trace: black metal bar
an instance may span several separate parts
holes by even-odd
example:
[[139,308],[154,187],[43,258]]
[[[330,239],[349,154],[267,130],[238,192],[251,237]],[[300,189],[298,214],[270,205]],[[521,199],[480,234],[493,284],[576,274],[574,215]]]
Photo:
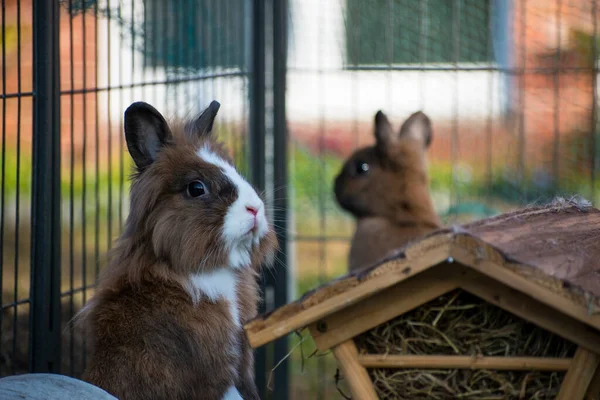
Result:
[[[74,63],[73,18],[69,18],[69,35],[70,51],[69,55],[70,61],[69,65],[70,71],[70,87],[71,91],[70,98],[70,144],[69,203],[69,287],[72,292],[74,288],[75,254],[74,242],[75,228],[75,203],[74,199],[75,159],[75,153],[74,146],[75,140],[74,115],[75,99],[74,90],[75,86],[74,73]],[[69,372],[72,377],[75,372],[74,366],[75,366],[74,332],[75,332],[73,324],[69,324]],[[74,316],[75,310],[74,297],[70,295],[69,302],[69,314]],[[72,9],[73,0],[69,0],[69,9]]]
[[[250,134],[248,150],[249,154],[251,180],[256,189],[262,192],[265,188],[265,0],[253,0],[252,5],[251,30],[252,42],[250,77]],[[267,364],[266,349],[264,345],[255,351],[255,378],[260,398],[266,399],[267,373]],[[266,302],[260,302],[259,313],[266,312]],[[260,284],[262,293],[266,294],[264,276]]]
[[[178,36],[177,44],[174,49],[173,59],[173,63],[172,67],[176,67],[174,69],[178,73],[185,70],[183,62],[183,48],[184,44],[182,42],[182,30],[184,23],[180,19],[182,14],[179,14],[178,20],[176,20],[173,33],[174,38]],[[180,95],[181,87],[177,85],[174,89],[174,102],[176,106],[173,112],[177,113],[180,102]],[[181,9],[184,2],[180,1],[176,2],[172,0],[171,3],[177,8]],[[177,15],[177,12],[174,14]]]
[[[162,28],[162,32],[168,33],[166,37],[162,38],[162,66],[166,68],[167,76],[167,80],[171,75],[171,69],[173,61],[170,57],[170,51],[173,50],[169,48],[169,42],[168,37],[171,37],[170,24],[171,18],[164,17],[166,18],[162,18],[163,24]],[[161,8],[164,16],[169,15],[173,13],[173,2],[167,2],[163,1]],[[167,112],[172,112],[168,103],[166,106]],[[167,85],[164,90],[168,93],[169,89]],[[156,5],[161,4],[157,0]]]
[[[525,68],[521,67],[512,67],[508,68],[495,65],[484,66],[480,65],[471,65],[467,64],[454,66],[450,65],[430,65],[432,66],[417,64],[395,65],[366,65],[349,65],[343,66],[344,70],[353,71],[376,72],[389,71],[428,71],[451,72],[498,72],[505,73],[509,75],[520,75],[526,73],[535,73],[539,74],[552,75],[563,72],[575,72],[584,73],[589,72],[590,67],[529,67]],[[289,67],[288,71],[304,73],[315,73],[314,69],[299,67]],[[321,73],[328,74],[339,74],[340,69],[323,69]]]
[[33,6],[33,137],[32,217],[31,244],[31,288],[30,339],[30,372],[59,372],[60,368],[60,240],[60,148],[59,41],[59,3],[55,1],[34,0]]
[[[525,127],[526,118],[525,105],[525,96],[526,90],[524,86],[525,78],[522,73],[519,78],[519,104],[520,114],[518,130],[519,131],[518,144],[517,172],[518,171],[517,181],[519,185],[519,190],[521,194],[521,201],[524,201],[527,197],[527,189],[524,178],[526,165],[526,143],[527,145]],[[521,22],[520,26],[521,30],[520,34],[521,38],[520,44],[521,46],[521,67],[524,69],[526,65],[527,58],[525,37],[527,25],[526,20],[527,15],[526,10],[526,0],[521,0]]]
[[[456,184],[457,180],[456,175],[456,167],[458,162],[459,142],[459,85],[458,72],[455,68],[453,76],[454,78],[454,93],[453,112],[450,151],[451,168],[450,195],[450,205],[453,206],[459,202],[460,193]],[[456,66],[460,59],[461,42],[460,41],[460,18],[461,6],[460,2],[454,2],[452,9],[453,24],[452,25],[452,33],[454,40],[453,46],[454,64]]]
[[250,153],[251,175],[252,182],[261,192],[265,187],[265,73],[265,0],[254,0],[252,23],[252,58],[250,95],[251,99],[250,112],[250,144],[249,149]]
[[[81,278],[82,286],[87,285],[88,251],[88,237],[87,233],[88,228],[87,213],[88,208],[87,177],[87,158],[88,144],[87,113],[88,115],[87,98],[88,89],[87,82],[87,40],[86,17],[86,12],[82,12],[82,30],[81,35],[83,40],[82,59],[83,57],[82,73],[83,93],[82,103],[83,113],[82,122],[83,126],[82,155],[81,163],[82,177],[81,219]],[[80,346],[82,366],[86,366],[86,338],[82,335],[82,342]],[[86,291],[82,291],[82,305],[87,302]]]
[[[100,268],[100,235],[100,132],[99,128],[100,124],[100,104],[98,92],[94,93],[95,108],[95,114],[94,118],[95,130],[95,184],[94,192],[95,202],[94,241],[94,261],[95,265],[94,282],[98,276]],[[99,65],[99,56],[98,35],[99,31],[98,26],[98,0],[94,5],[94,39],[96,43],[94,57],[96,69]],[[94,88],[98,87],[98,74],[96,71],[94,78]],[[110,183],[110,174],[108,181]]]
[[[99,92],[128,89],[142,88],[146,86],[154,86],[193,82],[194,81],[209,80],[217,78],[234,77],[239,77],[244,75],[239,72],[228,72],[230,73],[210,74],[206,74],[190,76],[178,78],[168,78],[163,80],[146,82],[141,82],[96,88],[77,89],[61,91],[61,94],[79,94]],[[9,97],[17,97],[16,95],[14,96],[6,96]],[[0,99],[2,99],[1,95]]]
[[[5,208],[6,203],[5,199],[6,191],[6,145],[7,141],[6,118],[7,100],[2,100],[2,119],[1,126],[2,132],[1,136],[0,163],[0,178],[2,182],[0,189],[0,265],[4,264],[4,248],[5,226]],[[2,40],[1,49],[2,68],[1,75],[2,89],[4,95],[6,91],[6,40]],[[2,1],[1,6],[2,10],[1,25],[1,29],[2,38],[6,38],[6,2]],[[0,313],[0,332],[3,332],[3,313]],[[0,288],[3,288],[3,275],[0,269]],[[2,347],[2,341],[0,341],[0,351],[5,351]],[[3,301],[0,298],[0,303]]]
[[557,42],[555,64],[557,68],[557,73],[553,76],[554,96],[554,127],[553,160],[552,172],[554,183],[557,188],[560,184],[560,104],[560,81],[561,75],[558,71],[561,63],[561,37],[562,5],[560,0],[556,0],[556,36],[556,40]]
[[[352,101],[352,111],[354,115],[352,122],[351,134],[352,134],[354,148],[358,148],[359,144],[359,105],[360,93],[358,81],[358,72],[354,69],[352,76],[352,91],[351,95]],[[346,31],[350,30],[351,40],[350,48],[354,49],[356,60],[360,60],[361,55],[360,38],[361,27],[360,20],[356,12],[351,13],[347,13],[349,21],[347,21],[344,28]],[[291,70],[288,66],[287,71]]]
[[353,238],[350,236],[340,236],[318,235],[307,236],[305,235],[299,235],[295,236],[293,235],[288,236],[288,240],[292,241],[305,242],[310,242],[314,241],[316,242],[320,241],[327,242],[348,242]]
[[8,309],[11,308],[17,308],[17,306],[26,304],[30,304],[30,302],[31,302],[29,298],[25,299],[23,299],[15,301],[12,302],[7,304],[3,304],[1,308],[2,308],[3,311]]
[[[325,204],[327,194],[325,187],[326,165],[324,161],[326,112],[325,101],[325,86],[322,62],[323,60],[323,42],[319,41],[316,51],[317,57],[318,94],[319,121],[318,126],[318,156],[317,183],[318,187],[317,192],[317,207],[319,219],[319,228],[320,236],[324,236],[327,228],[326,224],[327,218]],[[327,391],[328,382],[326,361],[324,357],[317,358],[317,380],[319,389],[316,395],[316,400],[325,400],[324,396]],[[319,255],[318,268],[318,277],[319,284],[324,284],[327,279],[326,265],[327,249],[327,243],[323,241],[319,241],[317,246]],[[319,21],[317,32],[318,37],[323,37],[324,33],[323,12],[324,11],[322,6],[317,17]]]
[[596,61],[598,58],[598,45],[597,36],[598,32],[597,9],[597,5],[596,1],[592,1],[592,17],[593,25],[592,58],[593,62],[592,73],[592,104],[590,148],[591,154],[591,193],[590,200],[595,201],[596,187],[597,161],[597,139],[598,119],[597,108],[598,104],[597,97],[597,79],[598,69]]
[[76,294],[82,293],[85,291],[92,289],[96,287],[95,282],[94,284],[86,285],[66,291],[61,293],[61,297],[71,297]]
[[[124,151],[118,151],[119,169],[119,184],[118,189],[119,197],[118,220],[119,234],[121,233],[123,228],[124,214],[123,210],[124,204],[124,198],[125,192],[124,187],[125,183],[124,158]],[[123,64],[120,58],[119,61],[118,68],[119,84],[122,85],[123,81]],[[125,104],[123,90],[119,90],[119,109],[125,109]],[[117,16],[118,21],[122,21],[123,16],[122,13],[122,3],[118,1]],[[119,142],[119,149],[125,149],[124,134],[118,134]],[[123,133],[124,123],[123,118],[119,118],[119,132]],[[121,51],[123,47],[123,41],[120,37],[119,42],[118,50]]]
[[[21,199],[20,190],[21,160],[21,129],[22,107],[21,97],[17,97],[17,136],[16,151],[17,155],[16,178],[16,188],[15,225],[14,270],[13,293],[13,303],[17,303],[19,298],[19,276],[20,252],[19,248],[20,244],[20,203]],[[17,92],[20,92],[22,87],[22,77],[21,68],[22,64],[21,55],[21,3],[17,0]],[[17,354],[18,332],[18,310],[16,305],[13,316],[13,329],[12,354]],[[16,366],[14,363],[12,373],[16,374]],[[2,331],[0,323],[0,332]],[[3,286],[0,283],[0,288]]]
[[[106,110],[108,110],[107,119],[108,130],[107,141],[107,170],[109,178],[108,182],[107,195],[108,199],[107,210],[107,246],[109,250],[112,246],[112,237],[113,215],[112,211],[113,182],[112,159],[112,139],[113,131],[111,113],[111,91],[107,91]],[[112,43],[111,39],[112,33],[112,21],[109,13],[107,17],[107,58],[106,62],[107,78],[107,84],[110,88],[112,81],[111,55],[112,51]],[[111,10],[111,0],[107,0],[106,9]],[[155,62],[152,66],[156,66]],[[96,280],[99,278],[96,275]]]
[[0,94],[0,100],[14,98],[32,97],[34,92],[23,92],[21,93],[16,93]]
[[[287,267],[288,263],[287,242],[287,212],[288,208],[287,195],[287,174],[288,134],[286,116],[286,77],[287,55],[287,0],[274,0],[273,5],[273,135],[273,161],[274,165],[273,182],[274,221],[277,221],[276,233],[280,244],[280,252],[275,264],[275,274],[268,274],[268,279],[274,288],[274,304],[278,307],[288,303],[288,280]],[[289,364],[286,355],[288,351],[288,337],[277,339],[274,344],[274,360],[278,365],[274,372],[274,380],[275,388],[272,398],[284,400],[289,397]]]
[[[485,176],[486,185],[485,196],[485,201],[489,203],[491,199],[492,166],[492,160],[493,156],[492,149],[493,115],[493,98],[494,78],[490,73],[490,77],[488,81],[488,89],[489,93],[488,100],[488,114],[486,119],[485,140],[485,157],[486,161]],[[495,18],[497,4],[494,2],[490,2],[489,7],[487,51],[487,59],[494,59],[493,46],[493,37],[495,30],[495,23],[497,22],[497,18]]]

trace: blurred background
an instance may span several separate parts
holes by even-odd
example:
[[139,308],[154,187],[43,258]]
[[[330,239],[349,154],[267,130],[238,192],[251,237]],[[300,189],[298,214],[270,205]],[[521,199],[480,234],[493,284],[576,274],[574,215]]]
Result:
[[[216,128],[243,174],[266,194],[283,248],[275,269],[264,276],[265,312],[299,297],[306,291],[344,273],[354,221],[336,205],[331,185],[343,162],[355,148],[374,142],[372,121],[377,109],[386,112],[397,128],[409,114],[422,109],[433,121],[434,135],[428,156],[433,201],[445,224],[468,222],[559,196],[580,195],[598,205],[597,175],[600,146],[597,139],[598,0],[38,0],[1,0],[0,26],[0,217],[2,312],[0,319],[0,376],[31,371],[52,371],[79,377],[85,365],[85,337],[68,322],[93,293],[97,274],[128,213],[128,177],[132,166],[124,145],[122,113],[132,101],[145,100],[170,117],[192,116],[215,99],[222,103]],[[336,365],[330,354],[315,354],[315,345],[300,333],[257,351],[257,380],[264,398],[319,399],[343,398],[336,386]]]

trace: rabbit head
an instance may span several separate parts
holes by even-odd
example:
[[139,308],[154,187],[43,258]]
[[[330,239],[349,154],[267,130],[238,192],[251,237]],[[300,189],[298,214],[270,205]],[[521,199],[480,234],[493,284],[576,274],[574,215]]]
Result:
[[418,222],[423,219],[429,219],[438,224],[437,216],[432,211],[433,207],[430,199],[425,154],[432,140],[432,129],[430,119],[422,112],[413,113],[403,124],[398,132],[394,130],[385,114],[380,111],[376,113],[374,121],[375,125],[374,133],[376,141],[374,145],[356,150],[344,164],[335,181],[335,196],[341,207],[357,218],[380,217],[390,221],[407,222]]
[[133,268],[129,275],[141,274],[144,264],[162,263],[169,266],[172,272],[182,275],[209,272],[213,269],[227,267],[235,269],[252,268],[256,270],[261,264],[272,262],[277,246],[276,237],[267,220],[263,201],[249,183],[239,175],[223,146],[216,141],[212,134],[213,123],[220,105],[214,100],[197,118],[186,123],[175,123],[170,126],[162,115],[152,106],[143,102],[132,103],[125,112],[124,124],[127,147],[135,165],[131,189],[131,210],[127,220],[125,236],[132,247],[146,247],[142,253],[151,257]]

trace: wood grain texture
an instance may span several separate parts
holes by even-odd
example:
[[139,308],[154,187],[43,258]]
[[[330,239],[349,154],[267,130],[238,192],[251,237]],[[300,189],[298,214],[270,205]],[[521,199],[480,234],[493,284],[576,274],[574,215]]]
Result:
[[358,354],[357,349],[353,341],[349,340],[333,348],[333,352],[338,362],[338,364],[351,390],[353,399],[370,400],[377,400],[378,398],[370,378],[366,370],[358,361]]
[[546,207],[530,208],[450,229],[439,230],[398,250],[397,254],[371,267],[344,276],[306,294],[299,300],[279,308],[271,313],[262,315],[247,323],[244,328],[252,346],[257,347],[360,303],[374,295],[434,267],[450,257],[462,264],[520,292],[533,296],[541,303],[596,330],[600,330],[600,314],[588,311],[600,308],[600,263],[596,262],[600,257],[600,211],[590,207],[583,208],[570,204],[559,204]]
[[[590,314],[586,301],[586,297],[566,289],[563,282],[547,276],[537,276],[541,273],[526,265],[509,263],[501,259],[502,255],[498,251],[479,239],[472,237],[463,236],[454,239],[460,242],[452,248],[451,254],[454,259],[464,265],[520,292],[528,294],[550,307],[581,322],[600,330],[600,314]],[[485,254],[484,258],[480,254]]]
[[566,374],[556,400],[583,400],[598,366],[600,362],[600,356],[597,354],[580,347],[576,352],[569,369]]
[[444,263],[372,296],[356,304],[319,320],[315,323],[310,325],[310,331],[318,348],[323,351],[354,337],[434,299],[458,287],[458,280],[454,279],[457,274],[453,265],[449,265]]
[[538,326],[556,334],[572,342],[596,352],[600,353],[600,332],[591,329],[584,324],[566,315],[557,312],[553,309],[531,297],[500,283],[489,277],[471,270],[466,273],[461,280],[460,288],[473,294],[488,302],[516,315]]
[[449,253],[448,238],[441,236],[437,236],[420,242],[409,248],[399,258],[385,262],[377,268],[360,272],[334,281],[329,284],[308,293],[299,300],[279,308],[270,314],[260,316],[246,324],[244,327],[251,346],[255,348],[270,342],[294,331],[305,327],[318,320],[367,298],[380,291],[384,290],[446,260]]
[[600,367],[599,365],[596,369],[586,393],[585,398],[587,400],[599,400],[600,398]]
[[527,210],[503,215],[464,226],[465,231],[491,244],[505,255],[522,263],[531,265],[548,275],[580,287],[585,290],[600,296],[600,277],[597,273],[597,261],[600,256],[600,211],[593,208],[579,209],[574,206],[557,210],[539,209]]
[[409,369],[413,368],[420,369],[480,369],[497,370],[520,371],[526,370],[549,371],[567,371],[571,364],[571,359],[567,358],[533,357],[503,357],[428,355],[383,355],[361,354],[358,358],[360,364],[366,368],[396,368]]

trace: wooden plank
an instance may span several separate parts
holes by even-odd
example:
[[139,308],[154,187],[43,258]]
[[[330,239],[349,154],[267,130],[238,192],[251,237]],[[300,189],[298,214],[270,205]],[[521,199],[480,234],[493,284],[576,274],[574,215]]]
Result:
[[[452,245],[450,254],[455,260],[500,282],[516,290],[529,294],[539,301],[577,320],[600,330],[600,314],[589,315],[587,308],[564,296],[537,283],[533,279],[529,279],[522,275],[507,268],[504,264],[503,256],[495,249],[489,245],[474,238],[463,237],[456,243]],[[523,269],[530,269],[533,267],[524,265]]]
[[570,317],[560,313],[531,297],[498,282],[487,276],[471,270],[462,278],[460,286],[465,290],[497,306],[560,336],[592,351],[600,354],[600,333],[590,328],[584,324]]
[[598,366],[593,376],[587,391],[585,397],[586,400],[599,400],[600,398],[600,366]]
[[[600,279],[587,279],[579,267],[595,268],[593,250],[600,255],[600,243],[597,230],[584,226],[583,221],[589,225],[590,218],[600,221],[600,211],[588,209],[583,211],[569,203],[542,209],[529,209],[466,225],[460,230],[442,230],[406,247],[398,257],[368,269],[358,275],[351,274],[336,280],[308,294],[301,299],[280,308],[267,315],[257,317],[244,326],[251,345],[257,347],[302,328],[405,280],[433,266],[450,256],[458,261],[534,298],[552,308],[577,320],[600,330],[600,314],[588,315],[588,301],[580,294],[565,288],[559,277],[578,285],[592,285],[598,283]],[[575,248],[557,235],[580,238]],[[524,256],[534,267],[521,264]],[[589,277],[596,277],[591,271]]]
[[354,337],[391,319],[407,312],[444,294],[458,287],[458,281],[452,278],[458,275],[455,265],[441,264],[435,267],[374,295],[360,302],[317,321],[309,327],[312,336],[319,350],[323,351]]
[[527,370],[550,371],[567,371],[571,363],[571,359],[567,358],[533,357],[498,357],[431,355],[378,355],[367,354],[358,356],[359,363],[366,368],[400,368],[407,369],[411,368],[426,369],[477,369],[500,370],[518,371]]
[[600,280],[597,276],[598,266],[597,261],[600,256],[600,232],[597,227],[600,226],[600,211],[589,206],[563,200],[554,206],[539,208],[529,208],[463,226],[463,230],[500,250],[508,258],[532,266],[526,269],[547,278],[556,277],[559,283],[565,282],[571,287],[578,287],[600,298]]
[[349,386],[354,399],[374,400],[378,399],[371,380],[366,370],[358,361],[358,354],[357,349],[353,341],[349,340],[334,347],[333,352],[338,361],[338,364]]
[[569,369],[566,374],[556,400],[582,400],[584,397],[600,362],[600,356],[581,347],[579,347],[576,352]]
[[256,348],[305,327],[318,320],[358,302],[411,277],[447,259],[449,255],[449,239],[446,234],[420,241],[414,248],[407,248],[406,257],[377,267],[373,274],[353,287],[345,289],[328,297],[320,289],[318,295],[326,297],[324,300],[308,298],[299,303],[293,303],[280,308],[264,319],[258,318],[243,326],[252,348]]

